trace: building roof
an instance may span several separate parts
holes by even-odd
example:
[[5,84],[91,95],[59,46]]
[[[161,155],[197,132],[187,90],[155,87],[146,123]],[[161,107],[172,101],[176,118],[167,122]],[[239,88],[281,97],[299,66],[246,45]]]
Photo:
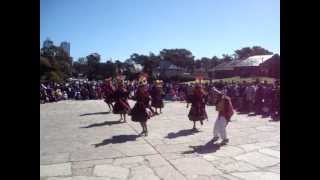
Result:
[[223,62],[216,66],[210,69],[209,71],[225,70],[233,70],[234,67],[239,63],[240,63],[240,60],[233,60],[229,62]]
[[235,65],[236,67],[253,66],[259,66],[260,64],[273,57],[273,55],[255,55],[257,56],[252,56],[246,59],[241,61]]
[[277,54],[275,54],[272,58],[268,59],[261,64],[259,65],[262,66],[271,66],[275,65],[277,65],[275,66],[280,65],[280,56]]

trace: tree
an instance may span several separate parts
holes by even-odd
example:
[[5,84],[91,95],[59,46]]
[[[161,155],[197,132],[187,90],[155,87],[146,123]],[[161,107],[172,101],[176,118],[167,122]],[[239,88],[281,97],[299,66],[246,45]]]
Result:
[[274,53],[269,51],[268,50],[263,48],[259,46],[253,46],[252,49],[252,55],[271,55]]
[[44,77],[48,71],[49,72],[53,70],[53,69],[48,59],[44,57],[40,57],[40,78],[45,79],[45,77]]
[[136,53],[135,53],[131,55],[129,59],[131,60],[129,61],[132,61],[138,64],[139,64],[143,65],[146,59],[147,61],[148,57],[149,56],[141,55],[140,55]]
[[40,79],[44,80],[48,80],[51,79],[57,81],[57,80],[61,81],[71,76],[72,74],[72,59],[62,48],[54,46],[52,46],[48,48],[42,48],[40,52]]
[[259,46],[254,46],[252,48],[248,47],[245,47],[234,51],[236,58],[240,60],[243,60],[251,56],[258,55],[269,55],[273,54],[273,53]]
[[129,59],[126,60],[126,62],[134,62],[143,66],[143,72],[147,73],[150,76],[148,77],[152,77],[153,72],[154,68],[158,66],[160,61],[160,57],[155,55],[156,54],[151,53],[150,52],[148,56],[146,55],[142,55],[135,53],[131,55]]
[[100,61],[101,56],[97,53],[93,53],[91,54],[86,57],[88,65],[89,64],[98,64]]
[[211,64],[210,68],[217,66],[220,62],[220,60],[217,56],[213,56],[211,59]]
[[185,67],[192,66],[194,62],[194,56],[193,56],[191,51],[184,49],[164,49],[160,51],[160,58],[163,60],[167,60],[176,65],[181,67]]
[[82,57],[78,59],[78,62],[81,64],[87,64],[87,59],[88,58]]
[[205,69],[206,73],[211,66],[212,61],[211,63],[212,60],[211,59],[206,57],[202,57],[200,60],[201,64],[201,67]]
[[46,80],[52,81],[60,83],[64,80],[61,78],[61,74],[60,74],[57,72],[52,71],[48,73],[48,78]]
[[87,76],[89,80],[91,80],[96,79],[98,68],[100,61],[100,55],[97,53],[93,53],[91,54],[86,57],[87,59],[88,69]]
[[229,62],[233,60],[232,56],[227,54],[223,54],[222,57],[221,61],[224,62]]

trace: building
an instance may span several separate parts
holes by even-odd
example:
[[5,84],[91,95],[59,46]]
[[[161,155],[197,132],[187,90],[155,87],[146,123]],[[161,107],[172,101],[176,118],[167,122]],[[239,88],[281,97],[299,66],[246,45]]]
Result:
[[280,56],[278,55],[256,55],[243,60],[235,60],[227,62],[223,62],[218,65],[215,67],[208,70],[209,77],[212,78],[219,79],[233,77],[235,76],[246,77],[264,76],[269,77],[279,77],[280,71],[280,60],[279,62]]
[[276,53],[273,57],[265,61],[259,66],[264,67],[265,71],[265,73],[266,73],[268,77],[279,78],[280,78],[280,56],[277,54]]
[[202,76],[204,79],[208,79],[209,76],[207,71],[206,68],[205,68],[201,66],[202,67],[196,68],[194,69],[193,74],[194,77],[198,76]]
[[53,46],[53,41],[51,41],[48,37],[43,43],[43,48],[49,48]]
[[159,74],[159,76],[163,76],[169,78],[176,76],[182,76],[180,77],[188,76],[190,76],[189,75],[186,70],[186,69],[175,65],[169,61],[165,60],[161,60],[158,67],[156,68],[155,68],[154,72],[155,74]]
[[235,76],[234,69],[235,65],[241,61],[238,60],[234,60],[232,61],[227,61],[223,62],[216,66],[208,70],[208,75],[211,79],[212,78],[218,79],[231,77]]
[[255,55],[257,56],[252,56],[246,59],[241,61],[235,65],[234,70],[234,74],[241,77],[267,76],[268,74],[267,72],[268,70],[269,69],[264,66],[260,66],[261,64],[270,59],[274,56],[272,55]]
[[60,46],[69,56],[70,54],[70,43],[65,41],[63,41],[64,42],[61,42]]

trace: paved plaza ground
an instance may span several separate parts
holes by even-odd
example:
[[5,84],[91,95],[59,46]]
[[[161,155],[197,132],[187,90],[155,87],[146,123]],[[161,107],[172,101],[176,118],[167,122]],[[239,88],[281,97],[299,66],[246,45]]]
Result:
[[[275,180],[280,179],[280,122],[269,122],[270,119],[259,116],[249,116],[245,114],[235,114],[227,128],[227,132],[230,140],[228,145],[220,147],[209,142],[213,136],[213,125],[217,116],[214,106],[207,106],[209,121],[204,121],[204,125],[197,124],[199,132],[192,131],[192,122],[187,119],[188,110],[185,103],[177,102],[165,102],[165,107],[162,114],[154,117],[148,121],[149,136],[145,137],[136,136],[142,131],[139,124],[131,121],[129,116],[126,123],[118,123],[119,115],[109,114],[106,104],[101,100],[89,100],[85,101],[61,101],[56,103],[40,104],[40,180],[119,180],[123,179],[138,180],[176,180],[180,179],[215,180],[237,180],[241,179],[256,180]],[[133,106],[134,102],[130,100],[130,105]]]

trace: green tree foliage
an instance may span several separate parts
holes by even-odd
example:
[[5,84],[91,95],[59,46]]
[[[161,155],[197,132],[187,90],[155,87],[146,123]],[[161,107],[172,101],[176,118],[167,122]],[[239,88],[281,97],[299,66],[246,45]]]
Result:
[[160,57],[152,53],[151,53],[148,55],[142,55],[135,53],[130,56],[130,58],[126,61],[129,62],[133,62],[137,64],[139,64],[143,66],[143,71],[149,75],[151,78],[153,69],[157,67],[158,66],[160,61]]
[[252,48],[248,47],[245,47],[234,51],[236,58],[240,60],[243,60],[251,56],[258,55],[269,55],[273,54],[273,53],[264,48],[263,48],[259,46],[253,46]]
[[[244,59],[250,56],[271,54],[273,53],[259,46],[245,47],[234,51],[234,55],[223,54],[221,59],[214,55],[212,58],[204,57],[196,61],[191,51],[184,49],[164,49],[159,52],[159,54],[150,53],[147,55],[133,53],[126,61],[122,62],[119,60],[112,61],[111,59],[105,62],[100,62],[101,58],[99,54],[95,53],[89,55],[83,58],[79,58],[77,62],[72,62],[72,58],[60,48],[55,46],[49,48],[41,49],[40,54],[40,80],[47,80],[62,81],[69,77],[82,74],[90,80],[100,80],[109,77],[114,77],[121,72],[123,74],[129,79],[131,80],[137,77],[138,73],[133,70],[132,62],[143,66],[143,71],[148,74],[150,78],[155,78],[154,69],[158,67],[161,61],[168,61],[180,67],[187,69],[187,71],[193,73],[196,68],[202,68],[207,71],[223,62],[230,61],[237,59]],[[175,80],[182,80],[181,77],[176,77]]]
[[90,80],[97,79],[97,75],[98,75],[97,73],[99,69],[100,61],[100,55],[96,53],[94,53],[89,55],[85,58],[87,58],[87,62],[88,66],[87,74],[86,74],[88,79]]
[[211,59],[210,68],[212,68],[218,65],[220,60],[217,56],[213,56]]
[[232,56],[227,54],[223,54],[222,57],[221,61],[224,62],[229,62],[233,60]]
[[40,52],[40,79],[43,80],[47,80],[62,81],[72,75],[72,58],[62,49],[59,47],[53,46],[49,48],[42,48]]
[[162,49],[164,50],[160,51],[160,58],[163,60],[167,60],[178,66],[183,67],[185,67],[192,66],[194,62],[194,56],[193,56],[191,51],[184,49]]

